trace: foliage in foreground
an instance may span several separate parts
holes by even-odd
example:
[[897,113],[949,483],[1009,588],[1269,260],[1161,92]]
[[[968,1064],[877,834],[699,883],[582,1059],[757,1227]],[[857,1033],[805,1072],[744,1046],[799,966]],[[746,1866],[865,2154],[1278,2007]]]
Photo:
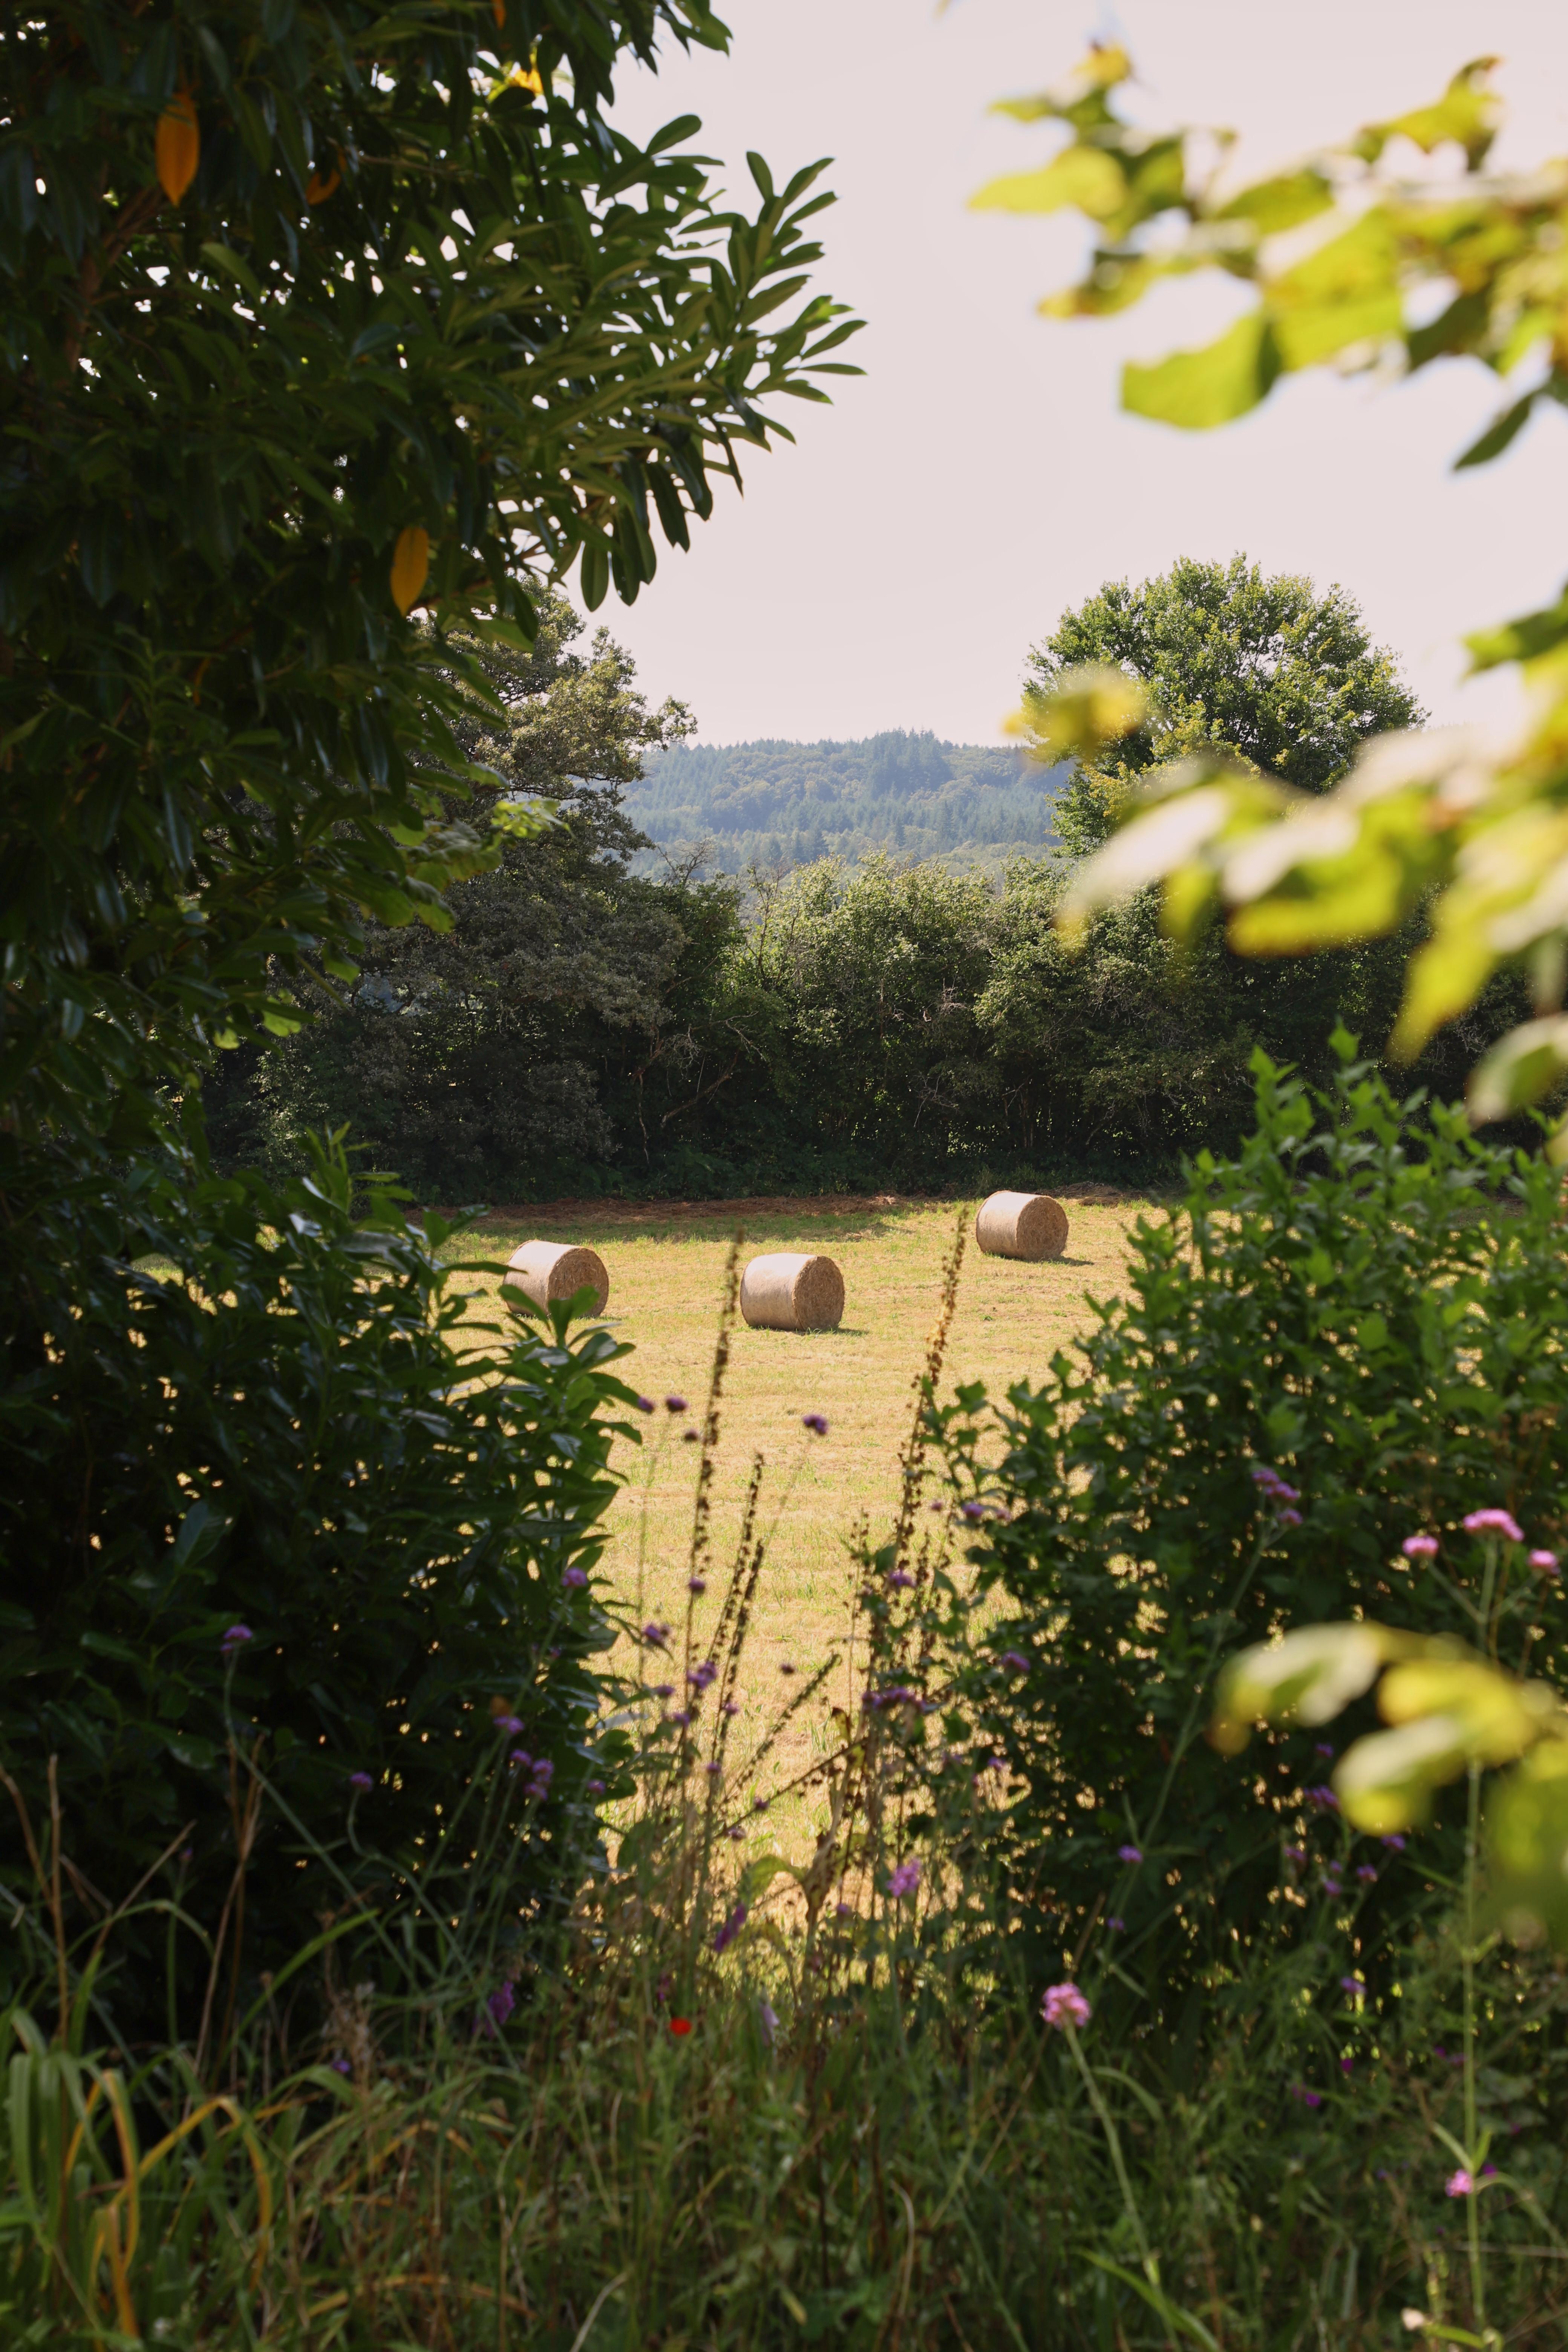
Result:
[[[611,1640],[592,1594],[616,1407],[632,1399],[608,1368],[625,1350],[604,1330],[515,1338],[473,1324],[437,1254],[447,1229],[412,1230],[383,1187],[358,1220],[342,1148],[317,1147],[312,1176],[274,1193],[257,1180],[140,1186],[133,1246],[157,1256],[145,1271],[121,1256],[121,1200],[85,1183],[35,1230],[21,1340],[40,1367],[0,1426],[5,1508],[0,1759],[16,1800],[0,1811],[0,1883],[16,1902],[34,1883],[29,1855],[70,1821],[69,1867],[51,1931],[105,1946],[95,2014],[126,2042],[165,2032],[220,1964],[225,1990],[211,2028],[308,1942],[320,1917],[369,1905],[415,1974],[438,1963],[447,1914],[469,1907],[476,1851],[484,1853],[484,1916],[558,1917],[597,1838],[593,1733],[602,1708],[595,1657]],[[0,1958],[0,1982],[13,1994],[37,1956],[24,1935]]]
[[[1561,262],[1568,215],[1568,160],[1555,158],[1520,176],[1487,170],[1501,113],[1486,57],[1461,67],[1441,96],[1263,181],[1240,188],[1214,168],[1214,133],[1152,131],[1118,112],[1116,95],[1132,73],[1123,48],[1099,46],[1064,86],[1006,105],[1020,121],[1060,123],[1070,136],[1044,167],[993,183],[975,201],[1026,213],[1079,208],[1092,225],[1096,248],[1083,281],[1041,306],[1051,315],[1099,317],[1127,307],[1167,276],[1215,267],[1253,288],[1257,301],[1209,347],[1123,372],[1123,405],[1184,429],[1209,429],[1251,412],[1286,373],[1327,364],[1415,372],[1445,358],[1468,357],[1524,384],[1456,464],[1479,467],[1506,451],[1542,404],[1561,404],[1568,389],[1568,278]],[[1429,934],[1411,959],[1392,1048],[1406,1060],[1470,1006],[1500,970],[1527,975],[1536,1014],[1496,1043],[1473,1075],[1469,1105],[1479,1119],[1495,1119],[1559,1090],[1568,1069],[1568,591],[1552,605],[1469,637],[1475,669],[1518,663],[1531,702],[1525,722],[1499,741],[1460,728],[1388,739],[1369,748],[1330,796],[1303,798],[1288,778],[1243,774],[1211,746],[1152,780],[1148,798],[1081,877],[1072,916],[1163,881],[1170,929],[1186,937],[1217,913],[1241,952],[1271,958],[1386,936],[1423,911]],[[1044,753],[1079,750],[1096,759],[1142,717],[1121,678],[1083,672],[1063,708],[1031,712]],[[1463,171],[1398,176],[1396,161],[1409,149],[1463,161]]]
[[[1557,1549],[1568,1526],[1568,1281],[1558,1175],[1542,1158],[1486,1144],[1441,1107],[1414,1124],[1341,1035],[1341,1081],[1328,1098],[1264,1065],[1258,1074],[1258,1129],[1235,1162],[1196,1161],[1184,1204],[1167,1220],[1140,1224],[1122,1296],[1100,1305],[1091,1336],[994,1406],[970,1389],[942,1413],[944,1444],[988,1522],[973,1557],[1000,1609],[965,1693],[1016,1780],[1003,1847],[1026,1965],[1041,1979],[1088,1945],[1114,1947],[1116,2001],[1145,2021],[1180,2078],[1200,2043],[1230,2032],[1231,1975],[1246,1943],[1316,1937],[1322,1888],[1344,1886],[1354,1916],[1345,1954],[1380,2000],[1398,1980],[1411,1939],[1458,1872],[1461,1828],[1450,1817],[1403,1853],[1348,1834],[1327,1784],[1329,1753],[1301,1724],[1281,1726],[1245,1776],[1200,1741],[1221,1657],[1278,1626],[1364,1613],[1394,1627],[1469,1637],[1473,1598],[1452,1546],[1471,1510],[1505,1505],[1538,1545]],[[1561,1588],[1537,1577],[1528,1625],[1536,1671],[1568,1683]],[[1441,1539],[1444,1553],[1404,1548],[1411,1535]]]

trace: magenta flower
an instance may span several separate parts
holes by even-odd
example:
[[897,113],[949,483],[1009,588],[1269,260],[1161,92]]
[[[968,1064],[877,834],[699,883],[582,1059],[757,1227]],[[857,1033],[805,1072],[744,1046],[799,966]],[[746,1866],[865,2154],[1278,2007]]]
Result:
[[1437,1553],[1439,1547],[1436,1538],[1429,1534],[1421,1533],[1410,1536],[1405,1539],[1401,1548],[1404,1554],[1410,1559],[1430,1559]]
[[595,1797],[601,1797],[606,1793],[606,1784],[601,1780],[595,1779],[587,1781],[585,1785],[586,1793]]
[[1017,1651],[1009,1649],[1000,1654],[999,1664],[1016,1674],[1027,1674],[1031,1669],[1031,1661]]
[[1550,1549],[1538,1549],[1531,1550],[1528,1556],[1528,1563],[1531,1569],[1545,1574],[1556,1574],[1558,1570],[1558,1555]]
[[1359,1882],[1368,1885],[1375,1883],[1379,1874],[1375,1867],[1370,1864],[1361,1864],[1356,1871],[1356,1876]]
[[888,1580],[890,1589],[897,1591],[910,1590],[914,1588],[916,1580],[912,1575],[903,1570],[895,1570],[889,1573]]
[[1288,1507],[1280,1509],[1277,1516],[1279,1525],[1282,1527],[1299,1527],[1302,1525],[1301,1514],[1293,1508]]
[[673,1415],[684,1413],[688,1409],[687,1400],[674,1393],[666,1396],[665,1402],[667,1412]]
[[1449,2176],[1445,2183],[1446,2194],[1452,2199],[1468,2197],[1475,2192],[1475,2180],[1468,2168],[1459,2168]]
[[1041,2014],[1047,2026],[1058,2030],[1086,2025],[1092,2013],[1090,2004],[1076,1984],[1068,1980],[1047,1987],[1042,2000]]
[[1119,1858],[1124,1863],[1131,1864],[1140,1864],[1145,1859],[1142,1851],[1133,1843],[1124,1843],[1118,1848]]
[[917,1891],[921,1874],[921,1864],[918,1858],[911,1857],[895,1867],[890,1874],[888,1883],[888,1893],[896,1899],[900,1899]]
[[1355,1976],[1343,1976],[1339,1980],[1340,1988],[1355,1997],[1363,1994],[1365,1990],[1363,1981]]
[[372,1776],[363,1770],[357,1770],[349,1775],[349,1785],[355,1790],[361,1792],[368,1792],[373,1790],[374,1784]]
[[656,1409],[653,1400],[640,1395],[636,1401],[637,1409],[646,1414],[652,1414]]
[[586,1586],[588,1580],[586,1571],[580,1566],[574,1564],[564,1569],[562,1577],[563,1586],[568,1588],[582,1588]]
[[1478,1510],[1468,1515],[1462,1522],[1465,1531],[1474,1534],[1497,1533],[1514,1542],[1524,1541],[1521,1530],[1511,1514],[1503,1508],[1490,1507]]
[[705,1594],[707,1588],[706,1580],[700,1577],[693,1577],[688,1580],[688,1591],[697,1598]]
[[803,1426],[811,1432],[821,1436],[827,1435],[828,1425],[826,1418],[821,1412],[812,1412],[802,1416]]
[[521,1733],[523,1727],[521,1720],[513,1715],[508,1714],[493,1717],[493,1727],[497,1732],[505,1736],[514,1736]]
[[1353,2073],[1354,2062],[1353,2057],[1346,2056],[1341,2058],[1339,2063],[1342,2073],[1347,2076]]
[[236,1623],[227,1628],[221,1639],[220,1651],[225,1659],[232,1658],[254,1638],[251,1628],[240,1623]]
[[1107,1920],[1107,1927],[1113,1931],[1120,1931],[1125,1928],[1125,1921],[1120,1916],[1110,1915]]
[[1389,1833],[1381,1837],[1380,1842],[1385,1848],[1397,1852],[1404,1852],[1406,1847],[1406,1839],[1400,1833]]
[[515,1996],[511,1980],[504,1980],[488,1996],[486,2004],[491,2033],[507,2021],[515,2007]]
[[657,1648],[664,1646],[668,1640],[670,1629],[667,1623],[650,1621],[641,1630],[641,1638],[647,1645]]
[[512,1769],[530,1769],[532,1760],[527,1751],[519,1748],[511,1751],[508,1760]]

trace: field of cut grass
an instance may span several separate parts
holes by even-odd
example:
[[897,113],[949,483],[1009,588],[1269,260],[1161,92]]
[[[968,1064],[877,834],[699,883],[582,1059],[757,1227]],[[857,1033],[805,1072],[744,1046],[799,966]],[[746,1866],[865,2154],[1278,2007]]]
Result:
[[[942,1386],[981,1379],[998,1396],[1019,1375],[1035,1375],[1090,1321],[1086,1298],[1119,1289],[1130,1230],[1139,1213],[1159,1213],[1152,1202],[1090,1188],[1066,1195],[1070,1230],[1064,1257],[1034,1265],[981,1256],[973,1241],[973,1204],[885,1199],[682,1204],[580,1203],[493,1213],[467,1236],[458,1255],[504,1257],[531,1236],[590,1244],[603,1255],[612,1282],[605,1319],[635,1348],[624,1375],[659,1408],[645,1427],[645,1453],[613,1509],[614,1538],[605,1564],[628,1607],[679,1626],[685,1604],[697,1449],[681,1433],[698,1425],[706,1399],[728,1247],[738,1227],[745,1233],[742,1256],[793,1247],[832,1255],[847,1281],[847,1311],[837,1332],[799,1335],[737,1328],[727,1376],[713,1502],[715,1575],[700,1608],[716,1612],[753,1454],[765,1456],[763,1526],[774,1521],[744,1677],[748,1730],[772,1715],[787,1687],[783,1664],[805,1675],[846,1647],[852,1580],[845,1540],[861,1511],[879,1540],[894,1512],[898,1457],[912,1412],[912,1385],[938,1309],[942,1267],[960,1215],[969,1234]],[[803,1718],[779,1760],[784,1772],[801,1769],[821,1731]],[[499,1281],[468,1276],[464,1286],[493,1301]],[[805,1413],[826,1416],[826,1438],[804,1430]],[[663,1400],[682,1398],[690,1411],[670,1415]],[[822,1700],[845,1696],[837,1673]],[[792,1810],[780,1828],[804,1829]]]

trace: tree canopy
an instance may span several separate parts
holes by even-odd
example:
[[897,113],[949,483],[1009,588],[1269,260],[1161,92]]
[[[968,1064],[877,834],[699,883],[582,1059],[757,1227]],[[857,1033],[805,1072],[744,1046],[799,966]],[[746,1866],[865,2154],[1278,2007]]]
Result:
[[474,775],[456,726],[461,694],[441,640],[454,628],[523,648],[534,634],[529,583],[580,562],[584,601],[632,595],[655,570],[654,528],[682,547],[742,445],[767,446],[773,394],[824,397],[815,379],[853,323],[805,287],[816,164],[778,188],[756,157],[757,214],[716,208],[685,117],[640,147],[605,119],[617,59],[652,60],[659,35],[720,47],[727,37],[703,0],[343,0],[64,1],[0,31],[0,410],[11,458],[0,484],[0,739],[6,772],[0,912],[7,969],[0,1089],[18,1129],[135,1136],[226,1039],[297,1019],[288,982],[312,971],[351,975],[362,915],[446,924],[441,890],[486,864],[493,845],[450,796]]
[[1417,724],[1423,716],[1387,651],[1373,646],[1354,601],[1337,584],[1321,595],[1304,575],[1266,575],[1239,553],[1226,564],[1184,557],[1163,574],[1136,585],[1112,581],[1063,618],[1029,656],[1030,686],[1048,695],[1071,668],[1095,665],[1119,667],[1144,683],[1148,698],[1143,720],[1117,745],[1121,768],[1131,775],[1198,749],[1224,749],[1308,791],[1322,791],[1344,772],[1363,741],[1389,729]]

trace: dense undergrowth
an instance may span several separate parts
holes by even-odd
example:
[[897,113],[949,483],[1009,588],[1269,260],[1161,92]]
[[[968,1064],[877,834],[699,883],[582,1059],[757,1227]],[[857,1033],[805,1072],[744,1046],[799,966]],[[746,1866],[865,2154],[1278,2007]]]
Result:
[[[9,2341],[41,2346],[591,2347],[659,2346],[1373,2347],[1405,2339],[1555,2345],[1568,2318],[1568,2188],[1561,2149],[1568,1979],[1549,1950],[1485,1940],[1462,1994],[1455,1832],[1447,1816],[1405,1839],[1355,1838],[1332,1804],[1327,1744],[1287,1727],[1258,1762],[1204,1746],[1217,1666],[1257,1625],[1234,1593],[1237,1561],[1268,1595],[1264,1630],[1318,1610],[1388,1612],[1401,1573],[1412,1623],[1469,1607],[1480,1570],[1462,1518],[1506,1502],[1526,1526],[1512,1606],[1536,1664],[1552,1659],[1561,1586],[1539,1563],[1560,1521],[1553,1449],[1537,1442],[1564,1403],[1555,1186],[1535,1161],[1480,1149],[1440,1116],[1415,1144],[1375,1079],[1352,1066],[1328,1104],[1262,1072],[1260,1139],[1237,1166],[1200,1168],[1181,1217],[1142,1231],[1126,1298],[1107,1306],[1079,1364],[1004,1408],[1010,1452],[983,1443],[984,1398],[940,1402],[941,1362],[963,1257],[958,1235],[913,1405],[891,1527],[849,1537],[858,1700],[804,1770],[816,1846],[786,1855],[773,1833],[785,1717],[815,1704],[813,1676],[748,1748],[737,1743],[749,1625],[770,1549],[763,1465],[728,1557],[710,1513],[735,1266],[701,1427],[685,1622],[634,1625],[636,1668],[600,1681],[601,1827],[549,1923],[474,1822],[453,1831],[446,1876],[423,1876],[419,1823],[376,1849],[377,1782],[357,1813],[355,1901],[315,1916],[275,1884],[227,1933],[184,1901],[178,1859],[104,1918],[78,1882],[79,1809],[45,1802],[12,1904],[25,1964],[9,2012],[0,2287]],[[116,2023],[117,1939],[179,1915],[210,1951],[210,1986],[153,2034]],[[1365,1330],[1331,1380],[1296,1377],[1284,1290],[1306,1269],[1299,1315],[1333,1315],[1373,1282],[1387,1339]],[[214,1780],[268,1789],[215,1631],[201,1699],[226,1727]],[[489,1770],[520,1799],[520,1852],[545,1834],[553,1798],[505,1719]],[[1169,1380],[1184,1367],[1210,1385],[1202,1431],[1163,1412]],[[1402,1569],[1401,1533],[1415,1527],[1438,1549]]]

